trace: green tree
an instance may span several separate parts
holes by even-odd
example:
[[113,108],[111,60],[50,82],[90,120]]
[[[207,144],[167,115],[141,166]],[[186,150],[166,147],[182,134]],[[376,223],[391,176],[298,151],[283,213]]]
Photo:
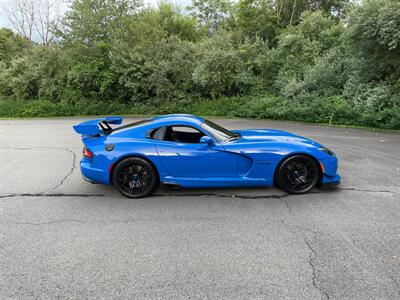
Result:
[[59,33],[65,43],[77,43],[88,46],[93,46],[99,43],[109,43],[113,32],[118,29],[123,25],[122,19],[134,14],[141,5],[140,0],[73,0],[70,10],[66,14],[62,23]]
[[243,44],[237,45],[231,34],[222,31],[204,42],[201,46],[198,57],[196,67],[193,73],[193,79],[197,89],[204,95],[213,97],[213,98],[225,95],[229,96],[241,94],[251,91],[253,88],[257,88],[259,81],[256,75],[259,71],[259,61],[257,60],[259,53],[254,53],[257,46],[265,47],[264,42],[260,45],[244,42]]
[[111,69],[110,53],[113,43],[113,39],[116,32],[120,32],[125,30],[126,19],[133,18],[137,12],[137,9],[141,6],[141,2],[134,0],[75,0],[72,4],[70,9],[66,14],[63,20],[60,33],[61,41],[63,52],[66,57],[66,64],[65,69],[66,83],[64,87],[64,96],[70,99],[77,98],[107,99],[105,100],[119,99],[121,89],[118,85],[118,79]]
[[333,16],[339,18],[344,16],[351,6],[351,0],[276,0],[272,2],[283,26],[291,25],[295,25],[299,23],[302,14],[307,11],[321,11],[325,13]]
[[4,28],[0,28],[0,62],[2,62],[6,65],[9,65],[10,61],[15,57],[22,56],[25,49],[27,45],[27,41],[21,36],[15,33],[9,29]]
[[173,100],[178,102],[185,99],[191,90],[192,84],[191,75],[194,69],[195,55],[195,50],[190,42],[181,40],[175,36],[171,36],[154,42],[153,44],[139,45],[120,51],[124,48],[115,49],[112,56],[113,70],[118,76],[124,95],[124,99],[135,104],[151,103],[153,105],[158,105],[165,104]]
[[[341,37],[343,30],[343,26],[339,24],[329,16],[319,11],[315,12],[306,12],[302,14],[300,23],[295,27],[290,27],[279,36],[279,42],[277,47],[271,51],[271,60],[270,64],[275,64],[276,75],[271,76],[276,79],[274,86],[286,97],[294,97],[311,91],[315,92],[319,87],[309,82],[305,84],[304,80],[316,79],[315,74],[322,70],[317,68],[316,64],[325,65],[331,63],[340,65],[340,61],[336,62],[325,56],[325,52],[340,46]],[[334,58],[338,58],[342,56],[334,56]],[[320,90],[328,91],[325,88]]]
[[177,35],[180,39],[193,42],[198,41],[202,37],[203,33],[199,27],[196,19],[190,16],[181,13],[179,9],[175,6],[171,4],[165,3],[160,3],[157,10],[153,12],[156,16],[160,25],[162,30],[169,36]]
[[354,55],[361,57],[359,74],[360,80],[366,81],[371,80],[379,81],[384,80],[389,80],[396,83],[400,90],[400,2],[396,0],[369,0],[354,9],[349,18],[349,24],[347,34],[349,45],[353,50]]
[[199,41],[204,33],[199,29],[197,21],[192,17],[181,14],[178,8],[170,4],[161,3],[157,8],[145,8],[132,17],[125,20],[124,30],[118,31],[114,34],[113,44],[110,54],[112,69],[118,76],[118,81],[123,87],[123,100],[135,103],[158,103],[170,101],[174,99],[178,101],[190,95],[192,84],[191,73],[193,72],[194,64],[195,47],[193,43]]
[[254,39],[258,37],[273,44],[276,42],[276,37],[280,29],[279,18],[275,12],[271,0],[240,0],[237,5],[236,14],[238,30],[244,34],[247,37]]
[[228,21],[227,20],[232,9],[232,2],[229,0],[192,0],[192,5],[187,8],[191,11],[191,15],[198,19],[201,24],[205,25],[210,33],[216,32],[219,28],[224,27],[224,23]]

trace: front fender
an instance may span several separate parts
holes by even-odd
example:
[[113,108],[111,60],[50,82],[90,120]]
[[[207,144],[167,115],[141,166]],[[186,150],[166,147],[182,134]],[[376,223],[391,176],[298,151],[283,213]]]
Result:
[[[313,145],[305,143],[292,143],[270,142],[258,142],[253,143],[241,143],[225,144],[226,151],[228,151],[248,157],[253,163],[247,174],[244,176],[251,178],[263,178],[272,183],[275,175],[275,171],[280,162],[291,155],[301,154],[310,156],[316,159],[319,163],[323,161],[331,159],[332,157],[321,151]],[[333,173],[333,170],[329,173]],[[330,167],[326,169],[330,169]]]

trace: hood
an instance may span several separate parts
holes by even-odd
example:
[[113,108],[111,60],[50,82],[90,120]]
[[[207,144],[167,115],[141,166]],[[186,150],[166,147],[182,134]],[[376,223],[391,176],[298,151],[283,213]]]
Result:
[[239,133],[242,137],[234,142],[236,143],[250,143],[271,142],[279,142],[298,143],[310,145],[317,147],[323,146],[307,138],[284,131],[279,130],[267,129],[250,129],[246,130],[234,130],[233,132]]

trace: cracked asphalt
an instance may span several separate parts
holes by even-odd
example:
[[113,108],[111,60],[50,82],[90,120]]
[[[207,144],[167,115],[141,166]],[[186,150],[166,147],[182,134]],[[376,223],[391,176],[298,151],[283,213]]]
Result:
[[71,299],[158,298],[177,299],[186,298],[235,299],[400,299],[400,134],[283,122],[215,119],[218,123],[232,129],[243,128],[273,128],[287,130],[316,140],[338,153],[343,181],[339,188],[319,189],[308,195],[290,196],[274,188],[191,190],[158,190],[153,197],[136,200],[123,198],[112,187],[88,184],[80,178],[79,163],[82,147],[80,139],[70,127],[82,120],[77,119],[0,120],[0,299]]

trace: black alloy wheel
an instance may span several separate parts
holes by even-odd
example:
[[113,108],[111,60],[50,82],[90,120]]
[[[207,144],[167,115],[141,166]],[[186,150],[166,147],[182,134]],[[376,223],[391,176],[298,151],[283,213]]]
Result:
[[310,157],[303,155],[296,155],[286,159],[280,166],[277,173],[277,182],[279,186],[284,190],[291,194],[303,194],[308,192],[314,188],[318,182],[320,177],[320,170],[315,160]]
[[156,187],[158,182],[157,173],[153,166],[147,161],[141,158],[132,157],[125,159],[119,163],[115,168],[113,175],[113,182],[114,186],[118,189],[120,193],[127,197],[132,198],[141,198],[149,195],[153,192]]

